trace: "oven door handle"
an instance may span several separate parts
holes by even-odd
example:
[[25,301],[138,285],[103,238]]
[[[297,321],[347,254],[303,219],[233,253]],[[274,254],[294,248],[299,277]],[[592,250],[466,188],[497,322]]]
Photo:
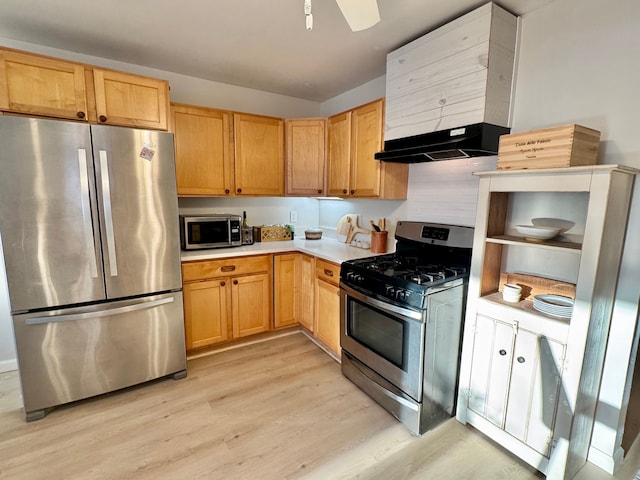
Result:
[[392,314],[403,316],[403,317],[418,321],[422,323],[424,322],[424,314],[422,313],[378,300],[355,290],[341,283],[340,288],[344,290],[346,294],[364,303],[375,307],[385,312]]
[[[373,387],[378,393],[385,396],[409,409],[416,411],[418,410],[418,406],[415,401],[410,400],[404,397],[406,394],[390,383],[381,379],[376,379],[367,373],[368,367],[364,366],[361,366],[359,360],[351,358],[351,356],[347,354],[350,361],[350,365],[368,379],[371,380],[369,386]],[[380,380],[385,383],[382,385],[380,384]]]

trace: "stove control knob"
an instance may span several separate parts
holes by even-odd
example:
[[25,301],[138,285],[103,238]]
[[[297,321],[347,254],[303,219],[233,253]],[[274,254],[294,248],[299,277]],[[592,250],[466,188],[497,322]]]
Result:
[[390,298],[394,298],[395,294],[395,290],[394,286],[391,285],[387,285],[385,289],[385,295],[389,296]]
[[410,294],[410,292],[406,290],[398,290],[396,296],[397,299],[400,300],[406,300]]

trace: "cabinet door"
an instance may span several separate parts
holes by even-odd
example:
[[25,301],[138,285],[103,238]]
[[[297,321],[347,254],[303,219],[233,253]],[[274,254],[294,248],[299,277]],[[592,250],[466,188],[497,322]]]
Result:
[[314,320],[315,294],[314,290],[315,270],[315,258],[308,255],[300,254],[297,259],[296,272],[296,317],[299,323],[312,332],[314,331]]
[[514,329],[513,325],[501,322],[488,317],[478,316],[476,321],[473,351],[473,358],[470,387],[469,408],[486,418],[500,428],[503,428],[506,409],[514,339]]
[[227,279],[197,282],[184,284],[183,288],[184,304],[186,346],[187,350],[198,348],[229,340],[229,327],[228,323],[230,300],[230,290]]
[[99,123],[103,124],[118,125],[163,130],[167,130],[169,105],[168,82],[162,80],[109,70],[93,69],[97,118]]
[[190,196],[224,196],[232,194],[234,187],[233,163],[231,138],[232,118],[231,113],[217,110],[181,105],[171,105],[171,129],[174,134],[177,187],[177,195]]
[[325,167],[326,123],[325,119],[298,119],[286,121],[286,140],[287,148],[286,152],[287,166],[286,195],[296,195],[313,196],[324,195]]
[[236,195],[251,195],[282,196],[284,192],[284,123],[282,119],[252,115],[234,113],[235,169]]
[[380,193],[380,184],[381,166],[379,161],[375,160],[374,154],[382,149],[383,123],[383,100],[379,100],[360,107],[352,111],[351,124],[351,194],[360,197],[377,197]]
[[232,278],[232,315],[233,337],[238,338],[267,331],[270,329],[272,305],[271,294],[271,275],[265,273]]
[[38,56],[0,50],[0,109],[8,111],[27,114],[87,121],[87,106],[84,69],[84,65],[56,60]]
[[332,196],[346,196],[350,194],[351,130],[351,112],[347,112],[328,118],[327,134],[328,138],[327,171],[327,195]]
[[504,429],[509,433],[545,456],[548,456],[554,427],[561,378],[564,360],[564,345],[534,333],[523,330],[519,330],[516,336]]
[[318,278],[316,278],[315,299],[316,304],[315,311],[315,336],[337,355],[340,355],[340,308],[339,287],[338,287]]
[[297,297],[296,284],[296,265],[299,261],[299,254],[287,254],[283,255],[274,255],[274,283],[275,287],[274,296],[274,324],[275,328],[287,326],[297,323],[296,316],[296,301]]

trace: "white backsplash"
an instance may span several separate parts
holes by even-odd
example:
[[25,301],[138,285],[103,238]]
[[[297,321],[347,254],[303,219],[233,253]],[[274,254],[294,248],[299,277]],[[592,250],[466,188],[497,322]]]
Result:
[[472,172],[496,170],[497,156],[463,159],[411,164],[410,168],[407,205],[406,220],[431,222],[474,227],[475,221],[479,179]]

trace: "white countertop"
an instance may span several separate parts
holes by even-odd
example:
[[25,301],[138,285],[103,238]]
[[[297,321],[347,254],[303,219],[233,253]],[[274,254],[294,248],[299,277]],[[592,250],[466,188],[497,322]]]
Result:
[[379,255],[366,249],[350,246],[339,242],[334,238],[325,238],[318,240],[307,240],[303,238],[297,238],[290,241],[257,242],[252,245],[247,245],[236,247],[189,251],[181,251],[181,261],[191,261],[263,254],[270,254],[288,252],[301,252],[339,264],[348,260]]

